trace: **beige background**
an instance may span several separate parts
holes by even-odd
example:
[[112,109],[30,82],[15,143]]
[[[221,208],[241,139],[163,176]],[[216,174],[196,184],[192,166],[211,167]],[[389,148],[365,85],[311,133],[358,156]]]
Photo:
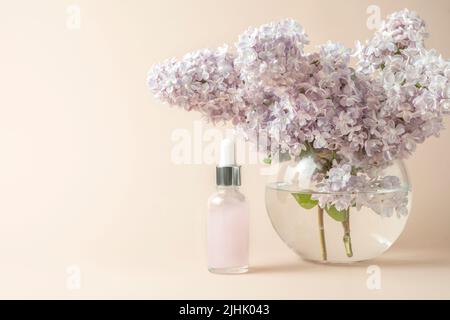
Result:
[[[309,33],[313,46],[331,39],[352,46],[354,41],[367,39],[372,33],[366,26],[367,6],[380,5],[382,15],[406,7],[416,10],[427,22],[431,37],[427,43],[449,58],[450,1],[435,1],[343,1],[258,0],[196,1],[153,0],[143,1],[96,0],[50,1],[0,0],[0,297],[81,298],[107,297],[142,298],[388,298],[398,297],[450,298],[450,211],[448,201],[450,194],[450,130],[444,131],[440,139],[433,138],[426,142],[407,163],[414,188],[413,212],[406,230],[394,247],[383,257],[370,263],[380,265],[383,274],[382,290],[371,291],[366,288],[366,264],[344,267],[325,267],[302,263],[279,239],[271,227],[264,208],[264,179],[256,165],[246,166],[243,175],[243,190],[251,204],[251,235],[253,274],[230,278],[210,275],[205,269],[204,230],[206,199],[214,190],[214,165],[175,165],[170,158],[173,131],[182,127],[192,132],[194,120],[200,119],[199,115],[163,106],[152,98],[145,85],[146,73],[151,64],[201,47],[213,47],[226,43],[232,45],[238,34],[248,27],[287,17],[296,18]],[[67,6],[75,3],[81,10],[81,27],[78,31],[67,28]],[[80,290],[69,290],[67,270],[71,265],[80,269],[82,282]]]

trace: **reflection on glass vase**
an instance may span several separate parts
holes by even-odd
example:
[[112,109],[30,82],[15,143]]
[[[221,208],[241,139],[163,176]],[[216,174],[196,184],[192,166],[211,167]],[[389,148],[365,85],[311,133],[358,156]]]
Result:
[[[369,172],[352,172],[352,175],[367,182],[358,189],[348,192],[323,192],[314,177],[323,170],[321,162],[313,154],[299,159],[285,161],[271,167],[272,173],[266,187],[266,207],[274,228],[283,241],[302,258],[311,261],[329,263],[347,263],[372,259],[389,249],[402,233],[409,215],[411,203],[410,185],[404,164],[400,161],[393,162],[389,165]],[[345,210],[340,208],[340,202],[351,203]]]

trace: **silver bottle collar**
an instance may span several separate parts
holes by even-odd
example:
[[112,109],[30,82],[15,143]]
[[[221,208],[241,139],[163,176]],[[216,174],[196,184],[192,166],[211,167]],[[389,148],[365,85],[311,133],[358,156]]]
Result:
[[241,184],[241,167],[239,166],[227,166],[223,167],[216,167],[216,184],[219,186],[240,186]]

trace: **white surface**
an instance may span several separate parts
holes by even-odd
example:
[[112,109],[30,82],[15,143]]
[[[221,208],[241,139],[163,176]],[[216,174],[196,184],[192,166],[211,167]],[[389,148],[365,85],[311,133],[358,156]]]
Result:
[[[450,258],[447,250],[439,250],[393,249],[381,258],[374,261],[343,266],[318,265],[300,261],[296,256],[281,247],[278,253],[252,253],[251,258],[251,269],[249,273],[240,275],[217,275],[207,272],[206,261],[202,259],[179,259],[175,256],[155,261],[150,252],[144,253],[134,260],[106,261],[93,258],[83,260],[80,265],[81,269],[81,286],[79,290],[69,290],[66,286],[67,277],[65,261],[37,260],[32,264],[16,261],[10,261],[2,266],[0,298],[94,298],[203,299],[318,299],[322,298],[335,299],[391,299],[395,298],[416,299],[450,299]],[[368,269],[371,265],[379,266],[381,273],[381,289],[371,290],[366,286],[369,278]]]

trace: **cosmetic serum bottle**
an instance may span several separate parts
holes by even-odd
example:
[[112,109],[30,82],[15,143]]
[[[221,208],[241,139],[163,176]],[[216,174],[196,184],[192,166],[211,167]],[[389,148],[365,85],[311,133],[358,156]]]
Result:
[[225,139],[221,142],[220,151],[220,160],[216,170],[216,177],[217,191],[209,198],[208,209],[207,239],[208,255],[208,265],[209,271],[213,273],[230,274],[236,274],[248,272],[249,244],[249,208],[244,195],[240,192],[239,188],[241,184],[241,167],[236,164],[235,149],[235,144],[233,140],[229,139]]

